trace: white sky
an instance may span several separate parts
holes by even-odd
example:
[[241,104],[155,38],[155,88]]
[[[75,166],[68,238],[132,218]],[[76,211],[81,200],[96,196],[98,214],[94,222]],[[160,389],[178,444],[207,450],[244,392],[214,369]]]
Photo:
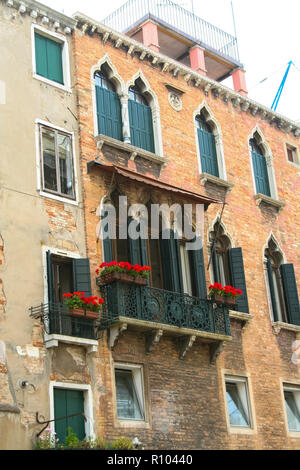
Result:
[[[299,32],[300,0],[232,0],[233,2],[240,55],[240,60],[245,65],[247,85],[250,97],[266,106],[271,107],[289,61],[292,60],[299,70],[292,65],[278,107],[276,111],[294,120],[300,121],[300,37]],[[57,10],[69,15],[79,11],[99,21],[124,4],[126,0],[110,0],[106,2],[99,0],[39,0]],[[194,0],[194,11],[196,15],[234,35],[234,30],[230,0]],[[191,9],[192,0],[172,0],[185,8]],[[271,75],[273,76],[258,86],[259,81]],[[232,82],[227,80],[224,84],[230,87]]]

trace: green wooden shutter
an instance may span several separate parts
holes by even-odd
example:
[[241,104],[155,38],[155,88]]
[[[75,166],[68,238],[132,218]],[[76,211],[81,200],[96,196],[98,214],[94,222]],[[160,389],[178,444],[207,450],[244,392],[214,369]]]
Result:
[[252,152],[252,156],[253,168],[257,193],[259,193],[263,194],[267,196],[271,196],[270,189],[268,174],[266,160],[264,156],[259,154],[255,152]]
[[43,36],[36,34],[35,35],[35,52],[36,68],[36,72],[37,74],[47,78],[48,73],[47,56],[47,51],[46,38]]
[[202,299],[206,299],[207,297],[207,293],[205,273],[205,268],[204,259],[203,248],[202,248],[198,250],[192,250],[192,255],[194,276],[195,284],[196,296]]
[[290,323],[296,325],[300,325],[300,314],[299,299],[296,280],[293,264],[284,264],[280,266],[283,286],[286,306],[287,311]]
[[84,292],[87,297],[92,295],[91,288],[90,266],[89,259],[73,259],[73,275],[74,291]]
[[[112,261],[113,261],[113,254],[112,245],[112,241],[110,237],[103,236],[103,240],[102,238],[103,244],[103,252],[104,262],[108,263]],[[109,227],[107,224],[104,231],[104,234],[107,234],[109,231]],[[103,218],[106,218],[108,215],[108,211],[104,212]]]
[[182,275],[181,260],[180,258],[179,241],[174,238],[174,234],[173,230],[168,229],[164,231],[166,239],[160,238],[161,249],[162,265],[163,270],[164,286],[165,289],[175,292],[183,292]]
[[47,251],[46,255],[47,267],[47,272],[48,292],[48,302],[49,304],[53,304],[54,302],[54,281],[53,272],[52,255],[50,251]]
[[272,306],[273,313],[273,317],[275,322],[278,321],[278,313],[276,300],[275,293],[275,288],[273,280],[272,272],[272,268],[270,259],[267,259],[267,269],[269,288]]
[[62,44],[58,42],[52,40],[48,38],[35,33],[35,45],[36,67],[36,73],[50,80],[63,84],[64,83],[63,78],[62,50]]
[[154,141],[153,128],[152,111],[150,107],[146,105],[137,102],[133,100],[129,100],[128,104],[130,123],[131,144],[135,146],[149,151],[155,153]]
[[246,282],[244,268],[243,257],[242,252],[242,248],[233,248],[228,251],[230,267],[230,271],[232,283],[235,288],[242,290],[242,295],[238,297],[237,302],[237,307],[238,311],[245,313],[249,313],[249,309],[247,293]]
[[220,283],[221,281],[219,274],[219,269],[217,256],[215,248],[213,248],[211,254],[212,259],[212,263],[214,278],[214,282]]
[[[54,413],[55,419],[60,418],[74,414],[84,412],[84,399],[83,392],[78,390],[59,389],[55,387],[54,392]],[[83,416],[79,415],[74,417],[61,420],[55,422],[55,428],[56,436],[59,440],[58,444],[63,444],[68,433],[68,427],[72,428],[72,432],[75,433],[79,440],[83,440],[85,436],[85,425]]]
[[199,148],[200,152],[202,172],[210,174],[214,176],[219,177],[218,163],[217,159],[215,139],[214,135],[202,129],[198,128],[197,130],[198,134]]
[[97,110],[98,130],[99,134],[103,134],[105,135],[121,141],[123,140],[122,129],[122,125],[121,108],[120,101],[119,97],[117,93],[111,90],[106,89],[100,86],[96,86],[96,104]]

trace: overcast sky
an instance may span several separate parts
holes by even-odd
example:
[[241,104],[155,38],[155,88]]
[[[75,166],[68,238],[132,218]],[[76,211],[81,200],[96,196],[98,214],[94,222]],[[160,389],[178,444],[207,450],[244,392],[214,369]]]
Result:
[[[293,61],[296,67],[292,66],[278,106],[277,111],[293,120],[300,121],[300,37],[299,32],[300,0],[232,0],[234,9],[240,56],[241,61],[244,65],[247,73],[246,78],[250,97],[267,106],[271,107],[289,61]],[[70,16],[78,10],[98,21],[100,21],[123,4],[126,0],[40,0],[41,2]],[[217,26],[230,34],[234,34],[234,30],[231,6],[231,0],[194,0],[194,11],[196,15]],[[192,0],[173,0],[191,11]],[[270,76],[269,79],[258,85],[260,81]],[[226,85],[231,86],[227,79]]]

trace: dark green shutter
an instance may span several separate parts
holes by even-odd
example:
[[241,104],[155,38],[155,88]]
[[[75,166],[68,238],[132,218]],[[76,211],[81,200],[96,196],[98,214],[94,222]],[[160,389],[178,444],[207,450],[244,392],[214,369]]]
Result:
[[199,148],[200,152],[202,172],[210,174],[214,176],[219,177],[218,163],[217,158],[216,149],[215,138],[213,134],[199,128],[197,130],[198,134]]
[[105,135],[121,141],[123,140],[122,129],[121,106],[119,97],[117,93],[99,86],[96,86],[96,104],[97,110],[98,130],[99,134]]
[[[55,387],[54,392],[54,415],[55,419],[79,413],[84,411],[84,401],[83,392],[78,390],[59,389]],[[55,422],[55,428],[56,436],[59,440],[58,444],[65,444],[65,439],[68,433],[68,427],[70,427],[80,441],[85,438],[85,424],[83,415],[79,415],[74,417],[64,419]]]
[[92,295],[91,288],[90,266],[89,259],[83,259],[73,259],[73,277],[74,291],[85,292],[85,296],[87,297]]
[[192,250],[193,267],[195,283],[196,296],[202,299],[206,299],[207,297],[207,293],[205,273],[205,268],[204,259],[203,248],[196,250]]
[[64,83],[63,78],[62,50],[62,44],[48,38],[35,33],[35,44],[36,66],[36,73],[50,80],[63,84]]
[[219,269],[217,255],[215,248],[213,248],[211,253],[213,270],[214,278],[214,282],[221,283],[221,280],[219,274]]
[[256,188],[256,192],[259,193],[263,194],[270,197],[271,196],[269,182],[267,167],[266,160],[264,156],[259,154],[255,152],[252,152],[252,156],[253,168],[255,180]]
[[249,313],[249,309],[247,293],[246,282],[244,268],[243,257],[242,252],[242,248],[233,248],[228,250],[230,269],[231,278],[233,287],[242,290],[242,295],[238,297],[237,302],[237,307],[238,311],[245,313]]
[[48,292],[48,302],[49,304],[53,304],[54,300],[54,281],[53,272],[52,255],[50,251],[47,251],[46,255],[47,263],[47,272]]
[[128,103],[130,126],[131,144],[135,146],[149,151],[155,153],[153,130],[152,110],[149,106],[142,104],[132,100],[129,100]]
[[273,317],[275,322],[278,321],[278,313],[276,300],[275,293],[275,288],[272,274],[273,272],[270,259],[267,259],[267,269],[269,288],[272,306],[273,313]]
[[183,292],[182,277],[181,258],[180,260],[179,240],[174,239],[174,232],[168,229],[164,231],[166,239],[160,238],[161,250],[162,264],[164,283],[164,289],[175,292]]
[[[109,237],[104,237],[104,233],[105,234],[109,233],[109,224],[107,224],[103,233],[103,252],[104,261],[107,263],[113,261],[112,242],[111,238]],[[103,218],[107,218],[108,214],[108,212],[107,210],[104,214]]]
[[294,268],[293,264],[285,264],[280,266],[284,293],[285,300],[289,321],[292,324],[300,326],[300,314],[299,299],[296,280],[295,275]]

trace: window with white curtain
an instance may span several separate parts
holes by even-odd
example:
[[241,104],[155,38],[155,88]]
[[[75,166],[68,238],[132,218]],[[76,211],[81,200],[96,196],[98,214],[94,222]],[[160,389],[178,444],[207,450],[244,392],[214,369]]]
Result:
[[286,412],[288,424],[289,431],[294,432],[299,432],[300,437],[300,387],[284,386],[284,395]]
[[135,420],[144,421],[145,419],[144,404],[143,378],[142,369],[140,366],[122,365],[115,365],[115,379],[116,389],[117,411],[117,415],[120,420]]
[[248,388],[247,379],[238,377],[226,377],[225,380],[226,391],[227,407],[229,422],[231,427],[250,428],[251,426],[250,408],[249,405]]

